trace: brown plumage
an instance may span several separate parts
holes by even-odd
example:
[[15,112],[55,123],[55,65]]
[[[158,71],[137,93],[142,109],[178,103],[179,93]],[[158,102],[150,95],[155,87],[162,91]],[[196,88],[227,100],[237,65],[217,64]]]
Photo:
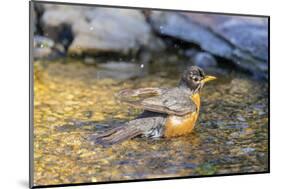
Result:
[[118,93],[117,97],[122,101],[134,107],[143,109],[144,111],[139,116],[119,127],[111,129],[95,137],[95,142],[104,145],[110,145],[121,142],[125,140],[133,138],[137,136],[143,136],[152,138],[165,137],[175,137],[185,135],[192,131],[199,115],[200,105],[200,92],[205,82],[215,79],[213,76],[206,76],[202,69],[192,65],[185,70],[177,87],[171,88],[155,88],[127,89]]

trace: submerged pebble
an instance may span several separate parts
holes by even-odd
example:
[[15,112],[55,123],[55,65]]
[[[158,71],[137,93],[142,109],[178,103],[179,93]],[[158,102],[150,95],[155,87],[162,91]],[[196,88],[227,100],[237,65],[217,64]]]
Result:
[[246,147],[248,148],[243,148],[242,151],[246,154],[248,154],[255,151],[255,149],[254,148]]

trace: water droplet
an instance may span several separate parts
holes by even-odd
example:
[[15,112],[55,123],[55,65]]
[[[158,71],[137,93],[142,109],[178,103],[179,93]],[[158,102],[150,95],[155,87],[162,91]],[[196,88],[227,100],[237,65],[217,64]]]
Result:
[[160,26],[159,29],[160,27],[160,33],[163,33],[164,26]]

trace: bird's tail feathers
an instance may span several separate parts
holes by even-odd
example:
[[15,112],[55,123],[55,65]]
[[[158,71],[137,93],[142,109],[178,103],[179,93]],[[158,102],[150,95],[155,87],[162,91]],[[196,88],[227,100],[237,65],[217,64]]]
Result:
[[134,127],[130,127],[122,126],[120,127],[114,128],[107,131],[98,135],[94,138],[95,143],[105,146],[109,146],[118,143],[120,143],[128,139],[130,139],[137,136],[141,134],[141,132],[135,128]]

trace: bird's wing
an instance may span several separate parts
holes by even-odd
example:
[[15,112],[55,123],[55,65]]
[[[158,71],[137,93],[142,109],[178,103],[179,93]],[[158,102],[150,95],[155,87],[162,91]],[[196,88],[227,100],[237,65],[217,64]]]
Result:
[[125,89],[116,94],[116,97],[120,100],[127,103],[139,101],[149,97],[162,95],[166,90],[167,89],[162,88],[157,88],[149,87],[151,88],[147,88],[131,89]]
[[191,93],[188,91],[181,89],[177,88],[173,88],[175,89],[164,90],[158,95],[141,100],[128,102],[130,105],[139,107],[153,112],[166,113],[166,114],[182,116],[196,111],[196,106],[195,104],[190,97]]

